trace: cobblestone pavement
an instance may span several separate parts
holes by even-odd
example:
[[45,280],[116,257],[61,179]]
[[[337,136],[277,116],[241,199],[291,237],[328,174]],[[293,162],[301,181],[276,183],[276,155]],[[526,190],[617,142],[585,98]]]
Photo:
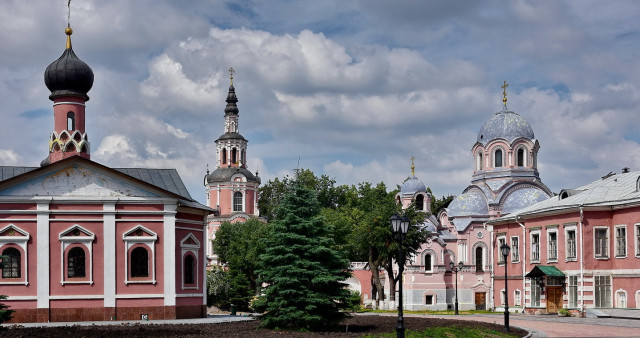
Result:
[[[510,314],[510,325],[532,330],[532,337],[640,337],[640,320],[630,319],[604,318],[591,318],[559,317],[555,315],[534,315]],[[424,315],[426,317],[445,318],[455,320],[473,320],[500,324],[504,323],[504,314],[489,314],[485,315],[436,316]]]

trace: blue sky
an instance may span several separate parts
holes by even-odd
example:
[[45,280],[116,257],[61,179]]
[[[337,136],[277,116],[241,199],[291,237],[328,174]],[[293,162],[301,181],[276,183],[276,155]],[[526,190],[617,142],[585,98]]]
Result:
[[[290,173],[298,165],[335,178],[341,185],[383,181],[390,187],[401,183],[410,172],[410,156],[416,157],[416,175],[439,196],[460,193],[470,182],[474,162],[470,150],[483,123],[502,107],[502,81],[508,81],[508,107],[530,122],[541,145],[538,164],[541,178],[553,191],[578,186],[625,167],[640,171],[640,112],[639,3],[634,1],[384,1],[380,0],[358,1],[196,1],[127,0],[101,1],[76,0],[71,3],[72,42],[76,54],[93,68],[96,77],[87,106],[87,124],[92,160],[113,167],[144,167],[177,168],[194,198],[204,202],[203,178],[207,165],[215,167],[215,141],[222,133],[229,67],[233,67],[240,112],[240,132],[249,139],[248,162],[250,171],[258,169],[264,181]],[[64,51],[68,1],[5,1],[0,9],[0,100],[4,103],[0,165],[37,165],[47,154],[47,139],[53,128],[52,105],[42,78],[45,67]]]

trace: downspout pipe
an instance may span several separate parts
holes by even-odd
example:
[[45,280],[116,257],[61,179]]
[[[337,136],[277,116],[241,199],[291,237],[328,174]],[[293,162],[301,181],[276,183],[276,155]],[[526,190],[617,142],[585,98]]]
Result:
[[584,310],[585,312],[584,303],[584,256],[583,227],[584,225],[583,220],[584,214],[583,209],[583,205],[580,205],[580,216],[578,230],[579,228],[580,244],[580,292],[581,296],[580,309],[581,314],[584,316]]
[[[489,293],[491,296],[489,300],[491,302],[490,305],[491,308],[494,308],[495,303],[494,300],[494,280],[493,265],[494,249],[493,245],[494,239],[493,228],[489,237],[490,237],[490,256],[488,253],[487,259],[487,263],[492,263],[487,265],[491,266],[490,267],[490,289]],[[487,222],[483,222],[483,227],[486,231],[487,229]],[[491,262],[488,260],[491,259]]]
[[[522,272],[522,296],[526,295],[525,288],[526,282],[525,278],[526,272],[526,230],[525,225],[519,221],[520,215],[515,218],[517,224],[519,224],[522,228],[522,252],[521,256]],[[522,308],[523,314],[526,310],[526,302],[524,298],[522,301]]]

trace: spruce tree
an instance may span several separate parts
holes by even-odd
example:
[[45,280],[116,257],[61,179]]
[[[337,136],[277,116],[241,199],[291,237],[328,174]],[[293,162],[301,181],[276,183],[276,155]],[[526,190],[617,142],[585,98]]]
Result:
[[277,210],[277,219],[272,224],[269,234],[265,239],[266,252],[259,257],[262,268],[259,272],[261,281],[267,285],[260,303],[265,304],[265,312],[261,317],[262,325],[269,328],[300,329],[315,331],[332,327],[339,323],[348,314],[340,311],[347,308],[350,293],[343,282],[350,277],[349,263],[344,254],[333,249],[334,243],[320,215],[321,208],[313,191],[294,181]]

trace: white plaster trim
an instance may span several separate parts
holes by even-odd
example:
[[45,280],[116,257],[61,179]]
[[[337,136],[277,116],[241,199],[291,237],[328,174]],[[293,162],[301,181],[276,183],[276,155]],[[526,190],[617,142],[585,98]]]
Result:
[[102,295],[58,295],[56,296],[50,296],[51,301],[52,300],[59,300],[76,299],[74,300],[83,299],[101,299],[106,298]]
[[152,280],[147,280],[137,281],[129,280],[125,281],[125,284],[155,284],[158,282],[154,279]]
[[[565,239],[564,237],[565,255],[565,262],[573,261],[577,261],[578,253],[578,237],[577,224],[575,223],[570,223],[568,224],[564,224],[564,233]],[[569,231],[573,231],[574,233],[574,237],[575,253],[574,257],[569,257],[569,249],[568,240],[569,236],[568,235]]]
[[14,230],[23,236],[0,236],[0,255],[2,252],[2,247],[7,244],[15,244],[19,246],[22,250],[24,254],[20,258],[21,270],[24,266],[24,276],[21,277],[19,282],[4,282],[0,284],[21,284],[28,285],[28,258],[27,243],[30,237],[29,233],[21,229],[13,224],[9,224],[0,230],[0,233],[10,230]]
[[[116,234],[115,203],[105,203],[103,207],[104,215],[103,233],[104,241],[104,257],[116,257]],[[115,297],[116,291],[116,259],[104,259],[104,307],[115,307],[116,305]]]
[[[197,221],[185,219],[177,219],[176,222],[178,223],[191,224],[195,225],[200,226],[202,225],[202,221]],[[192,228],[176,227],[176,229],[182,229],[193,230],[197,230],[199,229]]]
[[177,204],[175,201],[172,203],[166,203],[164,206],[165,216],[164,214],[163,231],[164,237],[163,246],[163,254],[164,274],[163,278],[164,288],[164,306],[172,306],[176,305],[176,296],[175,273],[176,273],[175,248],[176,241],[175,238],[175,227]]
[[[125,284],[136,283],[156,283],[156,272],[155,245],[158,238],[157,234],[149,229],[139,224],[123,234],[123,240],[125,243],[125,250],[124,254],[125,260]],[[129,279],[129,249],[136,244],[143,244],[147,246],[151,252],[150,258],[151,272],[149,280],[133,281]],[[129,235],[139,230],[145,232],[152,236],[131,236]]]
[[36,296],[7,296],[7,299],[5,300],[22,300],[20,301],[27,300],[38,300],[38,297]]
[[0,282],[0,285],[25,285],[25,286],[29,284],[28,282],[23,281],[20,281],[16,282]]
[[116,299],[130,299],[143,298],[147,299],[152,298],[163,298],[166,296],[163,294],[123,294],[119,295],[116,295]]
[[[199,251],[201,244],[199,240],[191,233],[190,233],[180,241],[181,253],[181,265],[182,269],[181,288],[182,290],[189,289],[199,289],[199,275],[200,271],[199,260]],[[188,253],[193,254],[195,259],[194,266],[197,269],[194,271],[195,281],[195,286],[185,286],[184,275],[185,268],[184,265],[185,258]],[[195,240],[196,244],[190,244],[184,243],[189,239]]]
[[[61,249],[60,259],[61,267],[61,276],[60,285],[69,284],[93,284],[93,266],[92,245],[95,238],[95,234],[87,229],[77,224],[76,224],[63,231],[59,234],[59,239],[61,243],[60,249]],[[89,281],[68,281],[65,273],[65,261],[67,257],[64,253],[66,248],[75,243],[83,245],[87,248],[89,254],[85,256],[85,260],[89,260]],[[75,230],[79,230],[88,235],[89,236],[64,236],[69,233]],[[86,273],[86,264],[85,266],[85,275]]]
[[[622,258],[627,258],[628,254],[628,242],[627,237],[628,239],[628,233],[626,224],[621,224],[623,225],[615,225],[614,228],[614,233],[613,237],[614,245],[614,257],[619,259]],[[624,228],[625,235],[624,238],[625,254],[620,256],[618,254],[617,256],[618,250],[617,232],[619,228]]]
[[[37,238],[46,239],[37,241],[36,248],[37,262],[49,262],[50,257],[50,242],[48,239],[50,238],[49,217],[49,201],[37,202]],[[50,275],[49,264],[36,264],[37,286],[37,308],[49,308],[49,293]]]
[[76,105],[86,107],[86,104],[77,102],[70,102],[72,101],[66,102],[67,101],[63,102],[58,102],[53,104],[53,106],[60,105]]
[[[593,255],[596,260],[608,260],[611,256],[610,257],[611,238],[610,231],[608,226],[594,226],[593,229],[593,239],[592,237],[593,245]],[[596,241],[597,230],[601,230],[603,229],[607,230],[606,231],[606,239],[607,245],[606,249],[607,249],[605,256],[596,256],[596,252],[597,240]]]
[[[636,257],[640,257],[640,242],[639,244],[640,236],[640,223],[636,223],[635,225],[634,223],[634,247],[635,255]],[[638,303],[638,308],[640,308],[640,303]]]
[[202,293],[191,293],[187,294],[178,294],[175,296],[179,298],[196,297],[202,297],[205,295]]
[[[531,230],[529,235],[530,239],[530,262],[533,263],[540,263],[542,258],[541,232],[539,229],[535,229],[537,230]],[[534,260],[533,257],[533,249],[534,245],[533,238],[534,235],[538,235],[538,259]]]

